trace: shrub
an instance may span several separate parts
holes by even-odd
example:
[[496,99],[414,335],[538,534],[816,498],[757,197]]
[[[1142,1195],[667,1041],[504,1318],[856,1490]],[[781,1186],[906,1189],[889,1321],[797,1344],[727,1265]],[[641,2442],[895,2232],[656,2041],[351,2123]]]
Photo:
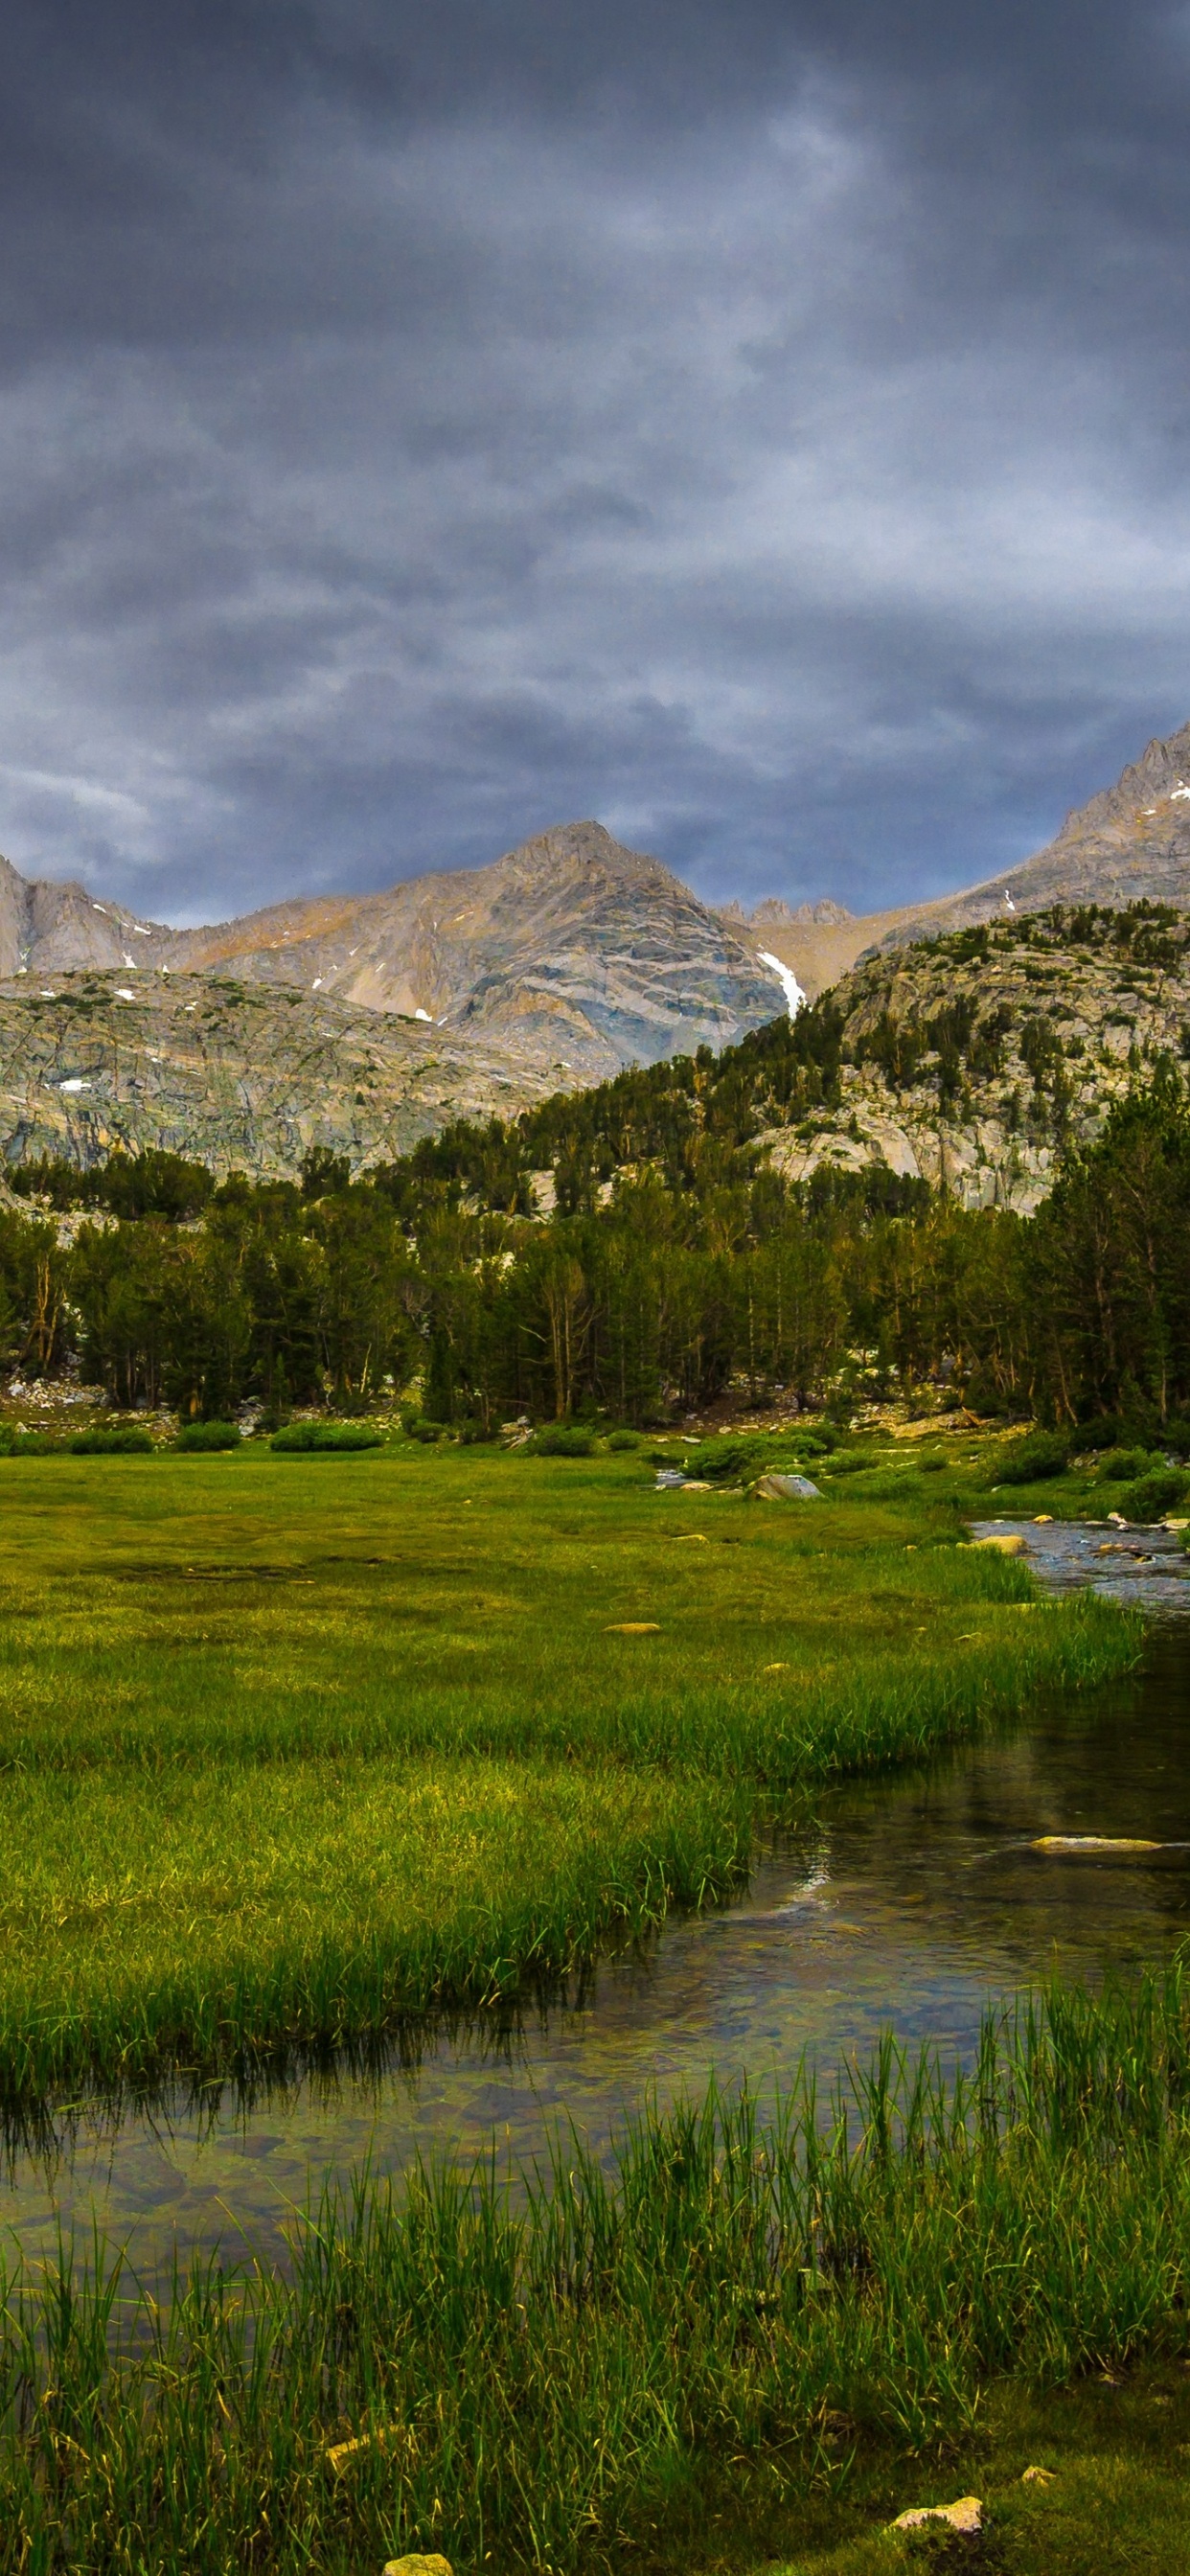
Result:
[[236,1424],[224,1421],[186,1423],[177,1434],[176,1449],[184,1453],[206,1453],[236,1450],[242,1445],[241,1434]]
[[560,1423],[544,1427],[525,1446],[537,1455],[573,1458],[585,1458],[593,1455],[593,1434],[577,1425]]
[[937,1472],[943,1470],[949,1462],[945,1454],[941,1452],[931,1452],[919,1458],[918,1463],[920,1471],[926,1473]]
[[444,1424],[413,1412],[406,1412],[401,1417],[401,1424],[406,1436],[425,1445],[431,1445],[444,1437],[446,1428]]
[[147,1430],[134,1426],[97,1427],[74,1434],[67,1443],[70,1453],[76,1455],[136,1454],[152,1454],[154,1444]]
[[383,1433],[364,1424],[346,1423],[293,1422],[274,1434],[270,1443],[271,1451],[280,1454],[345,1454],[383,1447]]
[[842,1476],[853,1473],[864,1472],[882,1466],[885,1462],[877,1453],[862,1450],[840,1451],[831,1458],[829,1471],[832,1476]]
[[1033,1432],[1010,1444],[996,1464],[996,1481],[1003,1484],[1022,1485],[1059,1476],[1067,1470],[1070,1444],[1067,1437],[1059,1432]]
[[1127,1520],[1145,1523],[1157,1521],[1184,1498],[1190,1483],[1190,1478],[1183,1472],[1162,1467],[1125,1486],[1119,1496],[1120,1508]]
[[28,1431],[6,1420],[0,1423],[0,1456],[7,1457],[43,1456],[55,1453],[53,1444],[41,1433]]
[[607,1446],[609,1451],[616,1453],[634,1451],[639,1447],[639,1434],[630,1428],[614,1428],[608,1436]]
[[1098,1474],[1102,1482],[1132,1482],[1148,1474],[1165,1468],[1166,1462],[1163,1453],[1155,1453],[1146,1448],[1117,1447],[1109,1450],[1100,1458]]
[[[762,1471],[764,1465],[771,1463],[771,1455],[763,1439],[733,1438],[729,1436],[717,1436],[700,1443],[684,1459],[684,1469],[690,1477],[715,1484],[735,1482],[750,1474]],[[664,1463],[675,1463],[670,1457]]]

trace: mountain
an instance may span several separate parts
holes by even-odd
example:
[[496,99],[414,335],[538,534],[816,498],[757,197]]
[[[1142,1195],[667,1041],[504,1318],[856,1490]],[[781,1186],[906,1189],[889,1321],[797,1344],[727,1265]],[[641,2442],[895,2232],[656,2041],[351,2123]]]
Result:
[[763,941],[794,972],[811,1000],[835,982],[869,949],[889,949],[965,926],[1053,905],[1088,902],[1120,908],[1142,897],[1190,909],[1190,727],[1189,723],[1167,741],[1152,740],[1138,762],[1126,768],[1117,782],[1068,816],[1056,838],[1041,851],[1012,868],[953,895],[864,916],[849,916],[834,904],[802,905],[796,913],[770,901],[739,923],[743,938]]
[[28,882],[0,861],[0,1157],[13,1161],[52,1152],[88,1164],[118,1144],[133,1150],[148,1143],[258,1174],[293,1171],[311,1143],[348,1153],[354,1166],[389,1158],[458,1117],[509,1116],[543,1096],[705,1045],[717,1049],[786,1008],[784,977],[655,860],[626,850],[595,823],[545,833],[484,870],[425,876],[376,895],[295,900],[226,924],[176,932],[66,883]]
[[[894,1018],[930,966],[888,963],[915,942],[998,920],[1012,926],[1055,904],[1124,905],[1140,897],[1190,908],[1190,724],[1073,814],[1048,848],[1001,875],[934,902],[855,918],[830,898],[792,908],[775,897],[750,914],[706,907],[658,861],[627,849],[595,822],[556,828],[481,869],[429,874],[375,895],[298,898],[226,923],[176,931],[69,883],[26,880],[0,860],[0,1158],[54,1151],[88,1163],[115,1144],[153,1143],[258,1173],[292,1170],[312,1142],[348,1152],[355,1165],[386,1158],[458,1117],[485,1118],[707,1045],[717,1051],[850,974],[862,956],[875,957],[881,1010]],[[889,1158],[932,1170],[926,1104],[871,1096],[867,1109],[887,1127]],[[1020,1171],[1003,1184],[1016,1205],[1037,1189],[1046,1146],[972,1144],[972,1173]],[[1119,1010],[1120,995],[1110,977],[1084,989],[1075,970],[1071,1001],[1093,1034],[1094,1009]],[[920,1001],[927,1020],[943,1007],[936,995]],[[850,985],[846,1010],[859,1009],[861,987]],[[1010,1005],[1024,1027],[1024,988]]]
[[483,869],[424,876],[372,895],[296,899],[221,925],[175,931],[98,900],[75,884],[27,883],[4,863],[0,887],[0,978],[44,980],[90,966],[143,974],[234,976],[241,984],[298,989],[366,1012],[406,1017],[514,1056],[560,1083],[596,1080],[632,1062],[651,1062],[707,1043],[716,1049],[783,1008],[782,977],[760,963],[755,945],[686,889],[660,862],[623,848],[598,824],[584,823],[549,831]]

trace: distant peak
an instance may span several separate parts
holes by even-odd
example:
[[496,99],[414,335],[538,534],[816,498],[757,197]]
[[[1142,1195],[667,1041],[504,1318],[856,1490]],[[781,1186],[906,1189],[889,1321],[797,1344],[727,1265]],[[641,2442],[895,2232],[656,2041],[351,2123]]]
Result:
[[767,898],[756,906],[748,918],[751,927],[758,929],[800,925],[837,926],[845,924],[855,918],[849,910],[831,898],[806,901],[794,909],[782,898]]

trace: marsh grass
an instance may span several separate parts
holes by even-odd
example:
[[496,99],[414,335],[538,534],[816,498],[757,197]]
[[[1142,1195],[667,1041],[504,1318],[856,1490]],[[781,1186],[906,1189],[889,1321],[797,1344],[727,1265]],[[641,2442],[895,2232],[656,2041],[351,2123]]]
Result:
[[676,1904],[695,1906],[729,1895],[742,1879],[750,1835],[747,1804],[697,1780],[435,1758],[396,1762],[382,1757],[272,1765],[215,1763],[154,1778],[143,1767],[16,1775],[0,1803],[0,2102],[11,2109],[65,2081],[139,2087],[177,2062],[218,2070],[263,2050],[298,2053],[375,2040],[406,2016],[452,2002],[489,2007],[529,1979],[546,1988],[567,1976],[602,1940],[641,1938]]
[[409,2012],[489,2001],[568,1973],[608,1937],[638,1938],[671,1906],[724,1897],[746,1868],[753,1815],[807,1780],[912,1756],[1007,1717],[1041,1690],[1095,1681],[1135,1655],[1136,1629],[1103,1603],[1042,1604],[1020,1565],[959,1546],[952,1507],[822,1504],[805,1513],[725,1497],[657,1496],[633,1457],[555,1461],[412,1448],[344,1464],[229,1456],[42,1462],[35,1482],[0,1467],[0,2095],[13,2108],[61,2083],[145,2084],[177,2063],[235,2070],[253,2052],[369,2042]]
[[919,2481],[955,2446],[974,2441],[988,2391],[1008,2378],[1035,2392],[1186,2348],[1190,2202],[1190,1995],[1178,1965],[1127,1993],[1047,1995],[986,2030],[970,2077],[946,2085],[929,2056],[903,2063],[889,2044],[827,2105],[807,2079],[767,2110],[747,2095],[709,2096],[633,2123],[608,2170],[567,2137],[518,2190],[498,2164],[415,2172],[397,2195],[367,2177],[325,2197],[296,2230],[292,2275],[199,2264],[159,2304],[103,2255],[8,2288],[0,2376],[6,2425],[0,2459],[0,2565],[133,2571],[376,2567],[403,2550],[439,2548],[464,2569],[683,2563],[704,2557],[710,2517],[730,2508],[738,2527],[882,2459],[913,2454]]

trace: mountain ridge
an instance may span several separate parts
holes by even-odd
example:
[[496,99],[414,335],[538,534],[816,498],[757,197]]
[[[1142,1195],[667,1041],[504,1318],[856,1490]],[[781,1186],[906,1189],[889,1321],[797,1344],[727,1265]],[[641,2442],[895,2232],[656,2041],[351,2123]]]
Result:
[[776,921],[772,898],[747,917],[745,931],[764,917],[773,951],[794,970],[811,1000],[872,951],[884,951],[1018,911],[1039,911],[1058,903],[1093,901],[1119,908],[1142,898],[1190,908],[1190,721],[1168,739],[1152,738],[1138,761],[1126,767],[1117,781],[1069,812],[1055,837],[1031,856],[956,893],[863,916],[848,916],[826,902],[800,907],[789,923]]
[[[457,1118],[506,1117],[547,1095],[597,1084],[626,1068],[722,1048],[875,960],[996,920],[1012,922],[1059,904],[1162,902],[1190,910],[1190,723],[1167,741],[1154,740],[1117,781],[1068,814],[1052,843],[1011,869],[931,903],[855,917],[831,897],[716,909],[701,902],[660,860],[628,849],[594,821],[553,827],[481,869],[437,871],[370,894],[294,897],[226,922],[175,930],[94,895],[76,881],[28,880],[0,859],[0,1155],[12,1160],[49,1151],[87,1162],[115,1146],[168,1141],[220,1168],[285,1171],[315,1142],[345,1152],[356,1166],[385,1158]],[[71,1052],[85,1022],[92,1042],[85,1062]]]
[[533,1058],[539,1069],[595,1080],[631,1061],[651,1061],[704,1044],[719,1047],[782,1008],[781,978],[760,962],[756,947],[653,858],[625,849],[599,824],[581,823],[546,832],[482,869],[435,872],[368,895],[299,897],[220,924],[175,930],[100,901],[74,882],[25,881],[4,861],[0,884],[0,982],[28,983],[83,970],[152,974],[231,974],[241,983],[300,988],[366,1011],[418,1020]]

